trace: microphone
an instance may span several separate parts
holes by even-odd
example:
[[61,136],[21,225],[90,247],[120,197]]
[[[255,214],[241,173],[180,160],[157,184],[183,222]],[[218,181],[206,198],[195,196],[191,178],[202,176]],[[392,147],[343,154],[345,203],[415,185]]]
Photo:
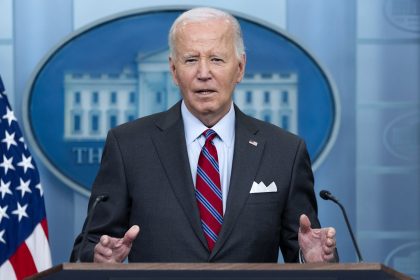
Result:
[[101,195],[97,196],[90,210],[89,211],[87,220],[85,228],[82,239],[81,244],[78,250],[76,262],[79,263],[81,262],[81,256],[82,248],[84,247],[87,240],[87,234],[90,227],[91,222],[96,208],[99,203],[107,200],[109,196],[107,195]]
[[325,200],[331,200],[340,205],[341,207],[341,205],[338,201],[329,191],[325,190],[321,190],[320,193],[320,197],[324,199]]
[[363,262],[363,259],[360,252],[357,242],[355,238],[350,224],[344,207],[343,206],[338,200],[338,199],[333,196],[329,191],[325,190],[321,190],[319,194],[322,199],[326,200],[330,200],[337,204],[341,209],[349,232],[351,236],[358,258],[359,263],[360,262]]

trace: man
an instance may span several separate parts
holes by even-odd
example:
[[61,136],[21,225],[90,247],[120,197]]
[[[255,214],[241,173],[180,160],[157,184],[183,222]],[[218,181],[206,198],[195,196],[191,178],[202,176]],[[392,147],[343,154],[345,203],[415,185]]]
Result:
[[169,35],[170,54],[169,63],[174,82],[179,86],[183,100],[167,111],[128,123],[111,130],[108,135],[99,172],[93,186],[90,207],[97,196],[105,194],[109,196],[108,200],[97,206],[93,222],[88,230],[88,242],[84,248],[80,248],[81,236],[76,239],[72,261],[81,249],[81,261],[110,262],[122,262],[128,256],[130,262],[277,262],[279,247],[286,262],[326,262],[335,260],[335,232],[334,228],[314,229],[319,227],[310,161],[303,140],[277,127],[246,116],[233,104],[232,97],[236,85],[244,75],[246,60],[240,26],[232,16],[224,12],[208,8],[197,8],[184,13],[174,22]]

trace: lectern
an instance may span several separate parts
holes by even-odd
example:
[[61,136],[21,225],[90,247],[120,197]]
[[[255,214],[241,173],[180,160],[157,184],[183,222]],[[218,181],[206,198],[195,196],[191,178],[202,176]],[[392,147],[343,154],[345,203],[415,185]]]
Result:
[[403,274],[381,264],[373,263],[360,263],[354,264],[350,263],[336,264],[268,264],[238,263],[232,264],[200,263],[196,264],[188,263],[149,263],[115,264],[73,263],[64,263],[32,276],[27,279],[66,280],[98,280],[102,279],[113,280],[142,280],[146,279],[155,280],[165,280],[198,279],[202,280],[219,279],[227,280],[252,279],[258,280],[265,279],[338,279],[342,280],[385,279],[412,279]]

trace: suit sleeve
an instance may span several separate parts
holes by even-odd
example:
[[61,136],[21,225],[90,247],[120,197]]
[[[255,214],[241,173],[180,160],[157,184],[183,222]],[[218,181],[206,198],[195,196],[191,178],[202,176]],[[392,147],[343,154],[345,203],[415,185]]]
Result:
[[[93,262],[93,251],[95,246],[99,241],[100,237],[105,234],[114,237],[122,237],[128,228],[130,213],[130,202],[127,188],[123,156],[122,156],[117,139],[112,130],[108,134],[106,141],[99,171],[93,184],[91,196],[89,201],[88,214],[96,197],[100,195],[108,195],[109,197],[106,201],[99,203],[97,206],[89,229],[86,228],[86,219],[82,231],[76,239],[70,259],[70,261],[76,261],[78,251],[81,250],[81,261],[86,262]],[[80,248],[83,234],[88,229],[86,246]]]
[[287,202],[282,217],[282,229],[280,239],[280,246],[285,262],[299,262],[299,247],[298,240],[299,220],[300,214],[306,214],[309,218],[313,228],[319,228],[320,226],[317,216],[317,204],[314,191],[314,180],[309,156],[304,142],[300,140],[293,164],[292,173]]

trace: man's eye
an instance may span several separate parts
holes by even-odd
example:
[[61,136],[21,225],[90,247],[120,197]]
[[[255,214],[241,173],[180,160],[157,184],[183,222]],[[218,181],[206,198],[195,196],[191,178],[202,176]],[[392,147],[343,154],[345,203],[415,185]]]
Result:
[[186,60],[185,58],[185,63],[193,63],[197,61],[197,59],[195,58],[187,58]]
[[223,59],[215,57],[216,58],[212,58],[211,61],[214,62],[219,63],[223,62]]

